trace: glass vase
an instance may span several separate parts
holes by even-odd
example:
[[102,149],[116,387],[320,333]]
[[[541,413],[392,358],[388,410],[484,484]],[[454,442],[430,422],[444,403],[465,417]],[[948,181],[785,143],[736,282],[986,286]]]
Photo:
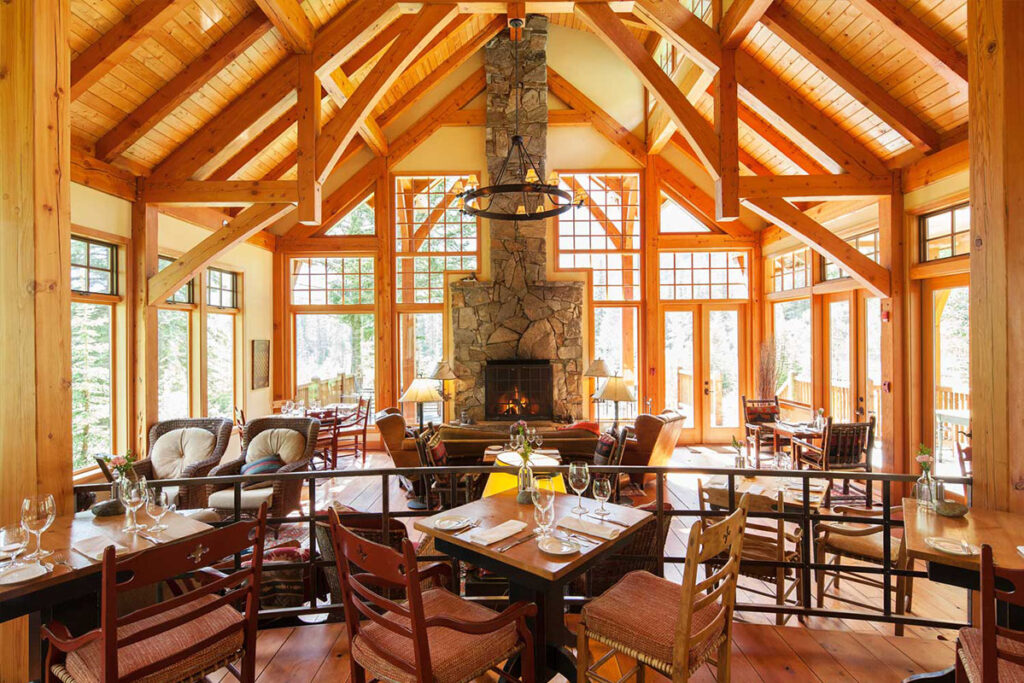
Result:
[[532,504],[532,491],[534,483],[533,471],[528,460],[524,460],[524,462],[519,469],[517,476],[518,481],[517,492],[517,503],[522,504]]
[[932,479],[929,471],[925,471],[917,481],[916,486],[916,497],[918,508],[922,510],[933,510],[936,503],[936,494],[934,480]]

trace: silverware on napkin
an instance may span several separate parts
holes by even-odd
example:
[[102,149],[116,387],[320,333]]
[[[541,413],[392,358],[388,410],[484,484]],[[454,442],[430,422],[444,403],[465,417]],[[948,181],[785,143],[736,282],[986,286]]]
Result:
[[535,531],[528,534],[528,535],[502,546],[495,549],[496,552],[504,552],[533,538],[537,536],[537,532]]
[[629,524],[613,519],[607,517],[603,517],[589,513],[585,516],[591,517],[597,519],[602,522],[606,522],[612,524],[625,528],[629,528],[631,526]]

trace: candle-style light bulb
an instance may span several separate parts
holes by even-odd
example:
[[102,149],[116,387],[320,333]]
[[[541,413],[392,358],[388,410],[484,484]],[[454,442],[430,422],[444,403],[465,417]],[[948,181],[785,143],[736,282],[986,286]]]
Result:
[[478,180],[476,175],[470,175],[467,180],[466,186],[474,188],[478,185]]
[[526,215],[527,212],[525,206],[521,204],[517,207],[516,212],[517,215]]
[[461,180],[457,180],[453,186],[451,191],[455,194],[459,194],[463,192],[465,188],[464,184]]
[[457,201],[457,207],[459,211],[464,210],[465,206],[465,200],[464,198],[460,196]]
[[529,168],[526,172],[525,177],[525,183],[535,183],[539,182],[539,177],[537,173],[533,168]]
[[585,194],[581,190],[577,190],[574,195],[573,203],[582,206],[585,201]]
[[547,180],[547,184],[554,186],[559,183],[559,175],[555,170],[549,173]]

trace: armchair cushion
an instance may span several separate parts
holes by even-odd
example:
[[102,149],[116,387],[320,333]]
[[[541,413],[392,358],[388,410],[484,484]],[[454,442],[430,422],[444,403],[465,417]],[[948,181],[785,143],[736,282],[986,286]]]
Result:
[[270,456],[278,456],[287,465],[304,459],[306,446],[305,437],[296,430],[284,428],[264,430],[255,435],[249,443],[246,452],[245,461],[250,463],[265,459]]
[[557,427],[555,430],[561,432],[569,430],[584,430],[600,436],[601,431],[598,422],[594,421],[579,421],[572,424]]
[[[245,475],[267,474],[275,472],[284,467],[284,461],[276,454],[261,459],[248,462],[241,467],[240,474]],[[243,488],[252,489],[270,487],[274,485],[274,481],[260,481],[243,484]]]
[[170,479],[178,477],[185,467],[210,458],[216,445],[216,437],[209,430],[194,427],[174,429],[159,437],[150,452],[154,478],[159,479]]
[[[247,511],[258,510],[263,503],[267,503],[268,507],[272,504],[274,492],[272,487],[252,489],[242,489],[240,510]],[[208,500],[209,506],[220,510],[234,510],[234,492],[232,488],[225,488],[210,494]]]

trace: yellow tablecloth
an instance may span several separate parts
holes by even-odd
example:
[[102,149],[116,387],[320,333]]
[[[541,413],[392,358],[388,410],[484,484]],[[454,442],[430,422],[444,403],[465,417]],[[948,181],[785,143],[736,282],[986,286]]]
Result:
[[[517,488],[518,484],[518,478],[516,474],[510,474],[498,472],[489,475],[482,497],[490,496],[504,491]],[[495,466],[500,467],[522,467],[522,456],[518,452],[507,451],[501,453],[496,457]],[[534,453],[530,459],[532,467],[544,467],[555,466],[560,463],[557,459],[550,456]],[[563,478],[559,473],[553,477],[554,490],[565,494],[566,490]]]

